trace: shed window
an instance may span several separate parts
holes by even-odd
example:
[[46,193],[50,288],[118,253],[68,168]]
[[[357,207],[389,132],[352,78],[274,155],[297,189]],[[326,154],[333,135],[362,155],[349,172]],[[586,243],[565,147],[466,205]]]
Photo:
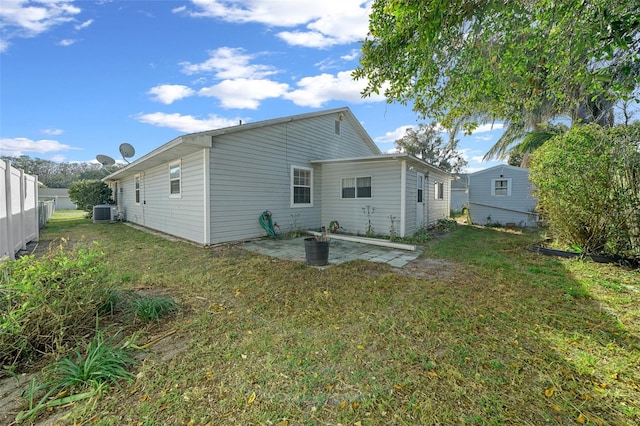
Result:
[[312,206],[312,184],[313,182],[312,169],[304,168],[292,167],[291,182],[291,192],[292,206]]
[[434,198],[437,199],[444,199],[444,186],[442,182],[436,182],[434,186]]
[[492,179],[492,186],[491,188],[492,192],[492,196],[511,196],[511,178],[502,178],[500,179]]
[[422,204],[423,200],[424,180],[424,176],[420,174],[418,174],[417,179],[417,202]]
[[141,198],[140,194],[141,188],[141,179],[140,175],[136,175],[134,179],[135,195],[135,202],[136,204],[140,204],[140,200]]
[[169,164],[169,171],[170,193],[170,197],[179,197],[181,194],[181,161]]
[[371,198],[372,190],[371,177],[350,177],[346,178],[341,178],[341,198]]

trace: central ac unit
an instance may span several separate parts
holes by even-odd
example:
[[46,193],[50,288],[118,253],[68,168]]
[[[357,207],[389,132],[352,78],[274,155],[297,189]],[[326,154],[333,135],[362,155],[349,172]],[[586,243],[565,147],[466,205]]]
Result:
[[115,222],[117,217],[117,207],[113,205],[97,205],[93,207],[93,223],[102,223]]

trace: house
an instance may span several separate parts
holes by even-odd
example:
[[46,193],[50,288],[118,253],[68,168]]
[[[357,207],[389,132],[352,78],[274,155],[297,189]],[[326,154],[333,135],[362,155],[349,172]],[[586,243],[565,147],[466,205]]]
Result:
[[472,223],[485,225],[490,224],[508,225],[524,227],[537,226],[537,214],[535,210],[537,202],[533,195],[533,188],[528,176],[528,169],[507,165],[499,165],[470,174],[468,178],[468,195],[469,213]]
[[468,199],[468,174],[460,173],[454,174],[454,179],[451,183],[451,208],[453,212],[461,212],[467,207]]
[[[178,137],[103,179],[112,189],[119,212],[127,221],[204,245],[246,240],[266,235],[258,220],[263,211],[269,211],[282,232],[298,229],[317,229],[336,220],[346,232],[365,235],[369,218],[376,233],[389,234],[394,218],[394,232],[399,236],[411,235],[421,227],[449,216],[450,175],[414,157],[404,154],[383,155],[349,108],[337,108],[185,135]],[[370,216],[364,213],[368,205]]]
[[77,205],[71,201],[69,196],[68,189],[64,188],[40,188],[38,197],[39,201],[54,200],[55,204],[55,208],[58,210],[73,210],[77,209]]

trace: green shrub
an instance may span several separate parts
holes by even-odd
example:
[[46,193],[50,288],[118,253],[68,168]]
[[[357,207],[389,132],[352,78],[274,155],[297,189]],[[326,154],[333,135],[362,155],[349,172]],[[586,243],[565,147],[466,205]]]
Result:
[[72,202],[76,203],[79,209],[91,212],[94,205],[109,204],[113,202],[111,198],[111,190],[107,184],[99,180],[78,180],[69,187],[69,196]]
[[4,365],[13,365],[19,360],[38,352],[50,353],[93,326],[98,311],[108,303],[109,295],[113,289],[104,259],[104,255],[97,244],[88,246],[82,245],[71,248],[60,246],[39,260],[29,255],[16,260],[0,263],[0,359]]
[[640,257],[640,203],[640,122],[630,126],[606,129],[594,124],[574,127],[567,133],[550,139],[533,154],[530,177],[535,186],[541,212],[548,220],[553,235],[563,243],[581,246],[586,253],[605,252],[609,254]]

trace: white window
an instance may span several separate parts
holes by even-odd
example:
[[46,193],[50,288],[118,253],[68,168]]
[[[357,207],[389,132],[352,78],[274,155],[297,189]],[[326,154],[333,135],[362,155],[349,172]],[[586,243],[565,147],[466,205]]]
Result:
[[498,179],[492,179],[491,194],[493,196],[511,196],[511,178],[502,178]]
[[349,177],[341,179],[341,198],[345,199],[348,198],[371,198],[372,190],[372,179],[369,175],[369,177]]
[[341,122],[339,120],[335,120],[334,130],[336,135],[340,135],[341,131]]
[[181,195],[181,162],[177,161],[169,165],[169,175],[170,193],[170,197],[175,198],[179,198]]
[[423,203],[424,182],[424,177],[422,174],[418,174],[417,177],[417,203]]
[[141,196],[141,176],[138,174],[139,175],[135,175],[134,179],[135,197],[135,202],[136,204],[140,204]]
[[313,184],[313,173],[312,169],[292,166],[291,177],[291,205],[294,207],[312,206],[313,196],[312,197],[313,192],[312,188]]
[[436,182],[434,186],[434,198],[438,200],[444,199],[444,186],[442,182]]

